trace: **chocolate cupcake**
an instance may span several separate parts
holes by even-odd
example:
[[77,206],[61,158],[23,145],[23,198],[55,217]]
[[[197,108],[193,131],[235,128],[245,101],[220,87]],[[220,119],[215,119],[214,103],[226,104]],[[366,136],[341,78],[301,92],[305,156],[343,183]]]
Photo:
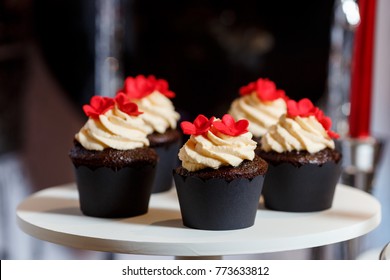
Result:
[[179,155],[182,165],[176,168],[173,172],[183,223],[187,227],[206,230],[229,230],[246,228],[253,225],[257,211],[264,178],[267,168],[267,163],[255,154],[256,142],[252,140],[252,134],[247,130],[248,120],[240,120],[235,122],[230,115],[226,115],[220,120],[213,117],[209,120],[204,115],[198,115],[193,124],[188,122],[182,122],[181,126],[185,134],[191,135],[189,139],[180,150]]
[[69,154],[75,168],[76,180],[79,195],[81,212],[88,216],[107,218],[113,218],[130,217],[147,213],[158,157],[155,151],[148,147],[147,130],[143,121],[139,116],[141,113],[135,103],[130,102],[127,96],[120,94],[113,98],[93,96],[89,105],[84,105],[83,110],[89,118],[85,125],[75,136],[74,145]]
[[240,119],[247,119],[249,122],[248,130],[253,134],[255,140],[259,142],[262,136],[267,132],[268,128],[277,123],[280,116],[286,113],[286,102],[288,98],[283,90],[277,89],[275,83],[267,79],[258,78],[260,79],[241,87],[239,91],[240,97],[235,99],[232,103],[228,112],[237,120]]
[[298,102],[291,100],[287,101],[287,114],[282,116],[277,124],[271,127],[261,140],[261,144],[255,152],[269,163],[269,168],[266,176],[262,193],[264,197],[265,206],[270,209],[282,211],[299,212],[309,212],[325,210],[332,206],[335,189],[341,172],[341,154],[336,150],[333,139],[339,136],[330,130],[331,124],[330,118],[326,117],[321,110],[313,105],[309,99],[303,99]]
[[150,147],[154,149],[157,153],[159,157],[156,174],[152,189],[152,193],[158,193],[170,190],[172,188],[173,184],[172,170],[179,165],[177,154],[179,150],[181,143],[181,136],[180,132],[176,129],[168,129],[165,133],[161,133],[155,132],[147,136],[150,142]]
[[153,194],[169,190],[173,186],[172,169],[178,165],[177,154],[181,144],[181,135],[176,128],[180,116],[176,111],[170,99],[175,97],[175,93],[170,90],[167,81],[161,79],[157,79],[152,75],[146,77],[142,75],[134,77],[127,77],[124,83],[124,87],[119,92],[125,93],[144,113],[140,116],[144,121],[148,127],[148,138],[150,142],[150,147],[156,150],[159,157],[155,180],[152,189]]

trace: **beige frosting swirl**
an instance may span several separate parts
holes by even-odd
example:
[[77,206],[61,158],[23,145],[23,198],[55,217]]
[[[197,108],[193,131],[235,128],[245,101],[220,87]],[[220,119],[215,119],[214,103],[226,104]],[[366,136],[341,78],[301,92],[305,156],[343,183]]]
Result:
[[232,102],[229,112],[235,120],[242,119],[246,119],[249,121],[249,125],[248,130],[256,137],[260,137],[265,134],[269,127],[277,123],[278,119],[282,114],[286,113],[286,105],[285,101],[281,97],[273,101],[261,101],[257,96],[256,92],[239,97]]
[[195,136],[191,134],[191,137],[179,151],[179,157],[182,162],[182,166],[189,171],[195,171],[209,167],[216,169],[222,166],[230,165],[236,167],[244,160],[253,160],[255,155],[254,151],[256,147],[256,142],[252,140],[252,134],[248,132],[239,136],[230,136],[219,133],[217,135],[208,130],[207,137],[200,135]]
[[180,116],[176,111],[171,100],[164,95],[157,91],[155,91],[147,96],[141,99],[135,99],[131,101],[135,102],[138,106],[140,111],[145,112],[139,116],[143,119],[146,124],[152,128],[152,130],[161,133],[163,133],[169,128],[175,129],[177,125],[177,121],[179,120]]
[[89,118],[87,122],[75,136],[77,140],[85,149],[92,150],[103,150],[106,148],[111,148],[119,150],[127,150],[147,146],[149,146],[149,142],[147,138],[147,134],[151,133],[151,129],[147,127],[142,119],[138,116],[131,116],[119,110],[116,105],[114,108],[109,110],[104,114],[100,115],[98,119]]
[[295,150],[299,151],[301,150],[305,150],[311,153],[315,153],[326,148],[334,149],[335,145],[334,141],[329,136],[323,127],[314,116],[289,118],[283,115],[277,124],[271,127],[267,133],[261,138],[261,148],[265,151],[270,151],[272,150],[280,153]]

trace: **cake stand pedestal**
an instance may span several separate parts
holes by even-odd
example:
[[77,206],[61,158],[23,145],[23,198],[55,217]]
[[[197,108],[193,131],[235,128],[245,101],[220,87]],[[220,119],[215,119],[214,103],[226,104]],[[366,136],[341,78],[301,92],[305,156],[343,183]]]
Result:
[[366,234],[374,229],[379,225],[381,218],[381,209],[380,204],[373,196],[355,188],[342,185],[337,185],[334,201],[332,208],[324,211],[308,213],[291,213],[266,210],[260,202],[254,226],[245,229],[226,231],[211,231],[191,229],[183,226],[176,192],[174,188],[170,191],[152,195],[148,213],[137,217],[120,219],[104,219],[84,216],[79,209],[78,193],[74,184],[68,184],[45,189],[32,195],[22,202],[17,209],[17,222],[21,229],[28,234],[40,239],[62,245],[81,249],[119,253],[174,256],[178,259],[199,258],[219,258],[224,255],[268,253],[315,247],[348,240]]

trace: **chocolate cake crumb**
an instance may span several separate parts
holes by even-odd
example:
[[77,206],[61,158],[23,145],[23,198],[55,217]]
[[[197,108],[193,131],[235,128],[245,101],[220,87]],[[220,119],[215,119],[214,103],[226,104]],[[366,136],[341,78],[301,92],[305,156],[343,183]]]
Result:
[[92,168],[104,167],[108,167],[114,169],[119,169],[125,167],[140,167],[146,165],[156,165],[158,160],[158,156],[156,152],[152,149],[148,147],[138,148],[130,150],[118,150],[110,148],[105,149],[101,151],[88,150],[84,148],[81,144],[76,141],[74,147],[70,150],[69,155],[73,163],[77,167],[83,165]]
[[191,172],[181,166],[175,169],[176,173],[183,176],[195,176],[200,178],[204,180],[215,178],[221,179],[222,178],[229,182],[235,179],[240,178],[252,179],[259,175],[265,175],[268,168],[268,164],[263,159],[256,155],[253,161],[246,160],[242,162],[239,166],[235,167],[231,166],[224,166],[217,169],[207,168],[196,171]]
[[180,140],[181,136],[179,131],[175,129],[168,129],[165,133],[161,133],[155,132],[147,136],[150,143],[150,148],[158,147],[166,145],[170,145],[170,144],[179,140]]
[[324,149],[318,152],[312,154],[307,151],[295,151],[279,153],[274,151],[267,152],[258,147],[255,153],[268,162],[269,164],[276,165],[283,163],[289,163],[293,165],[298,167],[307,164],[314,164],[321,165],[327,162],[331,161],[337,163],[341,160],[342,157],[339,151],[328,148]]

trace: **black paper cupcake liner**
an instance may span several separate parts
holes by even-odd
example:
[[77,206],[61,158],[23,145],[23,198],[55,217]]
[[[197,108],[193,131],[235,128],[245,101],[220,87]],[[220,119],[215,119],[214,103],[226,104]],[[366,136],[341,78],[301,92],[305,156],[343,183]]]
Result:
[[156,168],[156,174],[152,188],[152,193],[158,193],[170,190],[173,185],[172,170],[179,164],[178,157],[178,153],[181,143],[180,139],[168,145],[161,146],[152,148],[157,152],[159,159]]
[[79,194],[80,208],[84,215],[105,218],[116,218],[131,217],[147,213],[151,194],[152,186],[155,174],[155,167],[151,165],[147,165],[143,167],[126,167],[116,170],[106,167],[101,167],[94,169],[89,168],[85,166],[80,166],[75,168],[76,180]]
[[228,182],[223,179],[215,179],[203,180],[194,176],[187,177],[177,174],[174,170],[173,174],[177,191],[183,223],[186,227],[205,230],[230,230],[246,228],[253,226],[258,208],[264,177],[262,174],[250,180],[246,179],[238,179]]
[[290,212],[312,212],[325,210],[331,208],[333,201],[335,189],[341,173],[341,163],[328,162],[322,165],[312,164],[307,164],[297,167],[288,163],[284,163],[277,165],[269,164],[268,171],[265,178],[262,192],[266,208],[274,210]]

